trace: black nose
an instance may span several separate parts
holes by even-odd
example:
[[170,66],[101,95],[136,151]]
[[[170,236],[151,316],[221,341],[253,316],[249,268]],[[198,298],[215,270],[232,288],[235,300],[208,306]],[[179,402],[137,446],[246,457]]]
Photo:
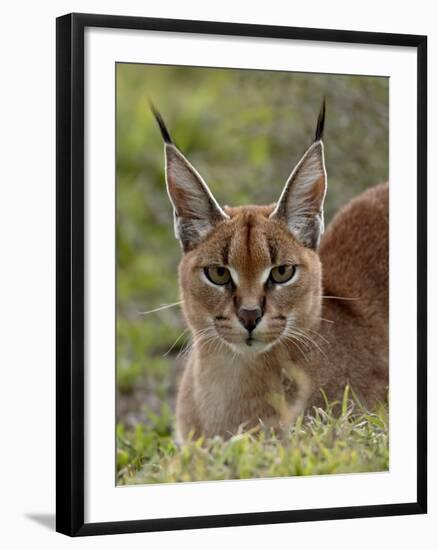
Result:
[[262,318],[262,311],[260,307],[249,308],[241,307],[238,311],[237,315],[240,322],[249,332],[253,331]]

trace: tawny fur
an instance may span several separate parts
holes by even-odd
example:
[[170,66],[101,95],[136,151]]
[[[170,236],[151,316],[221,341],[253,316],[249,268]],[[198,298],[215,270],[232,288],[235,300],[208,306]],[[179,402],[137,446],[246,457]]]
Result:
[[[219,222],[202,242],[184,254],[179,269],[179,280],[184,313],[195,340],[180,384],[176,411],[178,438],[219,435],[227,438],[239,430],[260,426],[286,427],[302,412],[314,405],[322,404],[321,387],[330,399],[340,399],[345,386],[349,384],[364,403],[370,407],[385,399],[388,383],[388,185],[380,185],[365,192],[341,209],[324,233],[318,252],[306,247],[298,242],[283,223],[269,219],[273,206],[249,206],[224,209],[229,219]],[[273,343],[262,353],[241,353],[220,340],[202,340],[201,336],[207,319],[215,318],[215,329],[222,339],[240,346],[242,335],[235,318],[235,308],[242,300],[249,305],[265,300],[266,307],[260,339],[266,344]],[[239,284],[233,296],[215,289],[200,279],[199,272],[207,262],[230,266],[239,276]],[[260,276],[273,265],[287,261],[299,264],[303,270],[297,282],[283,289],[265,289]],[[292,310],[297,327],[308,336],[294,342],[280,337],[285,322],[275,317]]]

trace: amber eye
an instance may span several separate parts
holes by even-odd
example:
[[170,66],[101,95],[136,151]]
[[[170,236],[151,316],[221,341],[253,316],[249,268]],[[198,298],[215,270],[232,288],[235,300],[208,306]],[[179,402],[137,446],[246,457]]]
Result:
[[292,265],[283,265],[272,268],[269,279],[274,283],[278,284],[282,284],[290,280],[294,275],[296,270],[296,266]]
[[212,282],[217,285],[225,285],[230,282],[231,278],[230,272],[227,268],[219,266],[212,266],[204,268],[204,272],[207,278]]

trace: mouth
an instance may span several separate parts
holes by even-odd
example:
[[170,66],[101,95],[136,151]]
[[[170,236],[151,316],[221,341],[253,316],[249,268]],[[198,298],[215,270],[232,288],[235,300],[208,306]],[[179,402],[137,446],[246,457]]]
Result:
[[271,349],[276,343],[279,339],[276,339],[271,342],[266,342],[252,336],[248,336],[243,340],[240,341],[240,343],[236,343],[230,344],[232,349],[244,355],[247,354],[256,354],[265,353]]
[[282,330],[278,335],[273,330],[268,333],[255,334],[249,331],[245,334],[236,334],[229,323],[218,323],[218,321],[222,319],[215,318],[215,325],[216,333],[220,340],[230,348],[233,352],[237,352],[241,354],[249,353],[252,354],[264,353],[268,351],[280,340],[283,334]]
[[251,335],[246,338],[245,342],[248,347],[251,347],[256,340],[255,340]]

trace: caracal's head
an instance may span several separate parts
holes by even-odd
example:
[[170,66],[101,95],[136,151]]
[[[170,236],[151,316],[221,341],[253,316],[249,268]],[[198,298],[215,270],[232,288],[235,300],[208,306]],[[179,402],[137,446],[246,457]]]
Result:
[[321,267],[317,251],[321,234],[324,228],[323,203],[326,191],[326,176],[322,138],[325,110],[323,105],[318,121],[314,143],[307,150],[290,175],[277,203],[269,206],[220,207],[202,178],[172,141],[160,115],[154,110],[165,144],[167,190],[174,209],[175,233],[181,244],[183,253],[179,269],[179,281],[184,313],[196,340],[200,343],[219,339],[233,350],[243,354],[266,352],[280,341],[284,342],[315,323],[320,314],[321,304]]

